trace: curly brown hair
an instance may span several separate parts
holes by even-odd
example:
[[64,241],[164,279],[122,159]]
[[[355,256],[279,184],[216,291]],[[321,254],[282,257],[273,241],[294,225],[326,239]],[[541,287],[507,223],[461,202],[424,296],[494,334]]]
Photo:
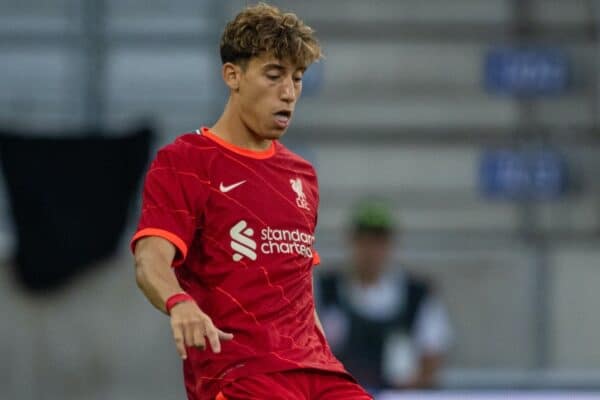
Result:
[[304,68],[323,57],[319,43],[314,35],[314,30],[306,24],[293,13],[283,13],[276,7],[261,2],[256,5],[245,8],[231,21],[227,24],[221,38],[220,45],[220,53],[223,64],[230,62],[245,67],[249,59],[269,53],[279,60],[288,60],[297,66]]

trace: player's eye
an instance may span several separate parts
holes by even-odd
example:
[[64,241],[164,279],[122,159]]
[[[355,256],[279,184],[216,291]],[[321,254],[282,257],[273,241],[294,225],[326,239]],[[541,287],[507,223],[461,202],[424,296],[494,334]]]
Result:
[[298,83],[302,82],[302,78],[304,77],[301,76],[297,76],[293,78],[294,82]]
[[274,81],[280,78],[280,75],[276,74],[267,74],[267,78]]

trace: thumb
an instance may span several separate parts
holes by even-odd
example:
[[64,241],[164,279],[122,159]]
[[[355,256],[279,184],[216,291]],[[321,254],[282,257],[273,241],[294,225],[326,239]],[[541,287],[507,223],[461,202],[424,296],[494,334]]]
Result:
[[217,329],[218,333],[219,339],[224,340],[229,340],[233,339],[234,335],[230,333],[227,333]]

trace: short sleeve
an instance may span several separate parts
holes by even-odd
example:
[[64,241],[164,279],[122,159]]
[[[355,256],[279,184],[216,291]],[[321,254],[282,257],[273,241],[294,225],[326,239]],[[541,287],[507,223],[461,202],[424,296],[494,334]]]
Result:
[[172,144],[159,151],[147,172],[143,188],[142,203],[142,208],[138,227],[131,241],[131,249],[134,253],[137,240],[149,236],[156,236],[164,238],[173,244],[178,249],[172,266],[177,266],[183,263],[187,255],[195,234],[198,220],[201,216],[208,196],[210,182],[196,170],[185,153],[176,144]]
[[313,254],[312,261],[312,265],[315,266],[320,265],[321,261],[319,253],[315,250],[313,248],[312,252]]
[[452,336],[452,332],[448,316],[445,308],[439,298],[433,296],[426,299],[420,308],[416,322],[416,327],[415,331],[416,335],[415,340],[417,345],[421,352],[426,353],[445,353],[448,349]]

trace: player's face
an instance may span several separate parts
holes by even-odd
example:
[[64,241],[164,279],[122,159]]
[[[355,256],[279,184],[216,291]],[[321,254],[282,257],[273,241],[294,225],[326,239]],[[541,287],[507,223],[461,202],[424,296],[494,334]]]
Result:
[[239,84],[238,96],[241,118],[251,132],[263,139],[278,139],[283,135],[289,126],[292,118],[296,103],[302,91],[302,79],[304,68],[296,66],[286,60],[279,60],[270,55],[266,54],[261,56],[252,58],[241,72]]
[[360,269],[359,273],[371,276],[377,276],[383,271],[390,255],[391,247],[391,239],[388,235],[384,235],[365,233],[361,233],[356,235],[352,238],[354,265],[356,268]]

